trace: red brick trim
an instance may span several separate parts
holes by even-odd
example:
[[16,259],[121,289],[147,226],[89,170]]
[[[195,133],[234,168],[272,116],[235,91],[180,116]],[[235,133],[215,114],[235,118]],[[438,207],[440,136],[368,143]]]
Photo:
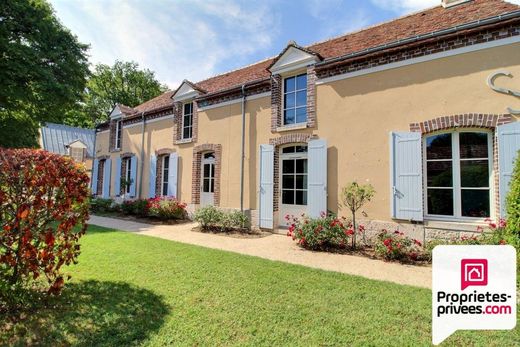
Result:
[[315,97],[316,89],[316,83],[317,77],[314,64],[307,67],[307,127],[311,128],[315,127],[316,123]]
[[420,132],[424,134],[445,129],[448,129],[462,127],[471,128],[476,127],[481,128],[494,129],[496,126],[509,123],[513,121],[512,115],[508,114],[495,115],[489,114],[477,114],[471,113],[468,114],[444,116],[422,122],[410,123],[409,127],[411,132]]
[[193,101],[193,116],[192,123],[193,121],[192,128],[192,142],[197,142],[198,136],[198,103],[197,101]]
[[271,132],[275,133],[277,130],[277,128],[281,126],[281,112],[282,92],[282,78],[280,74],[276,74],[271,76]]
[[95,159],[98,159],[99,161],[108,159],[111,157],[108,155],[101,155],[103,156],[99,156]]
[[135,154],[130,152],[127,152],[123,153],[120,155],[121,159],[123,159],[135,156]]
[[201,166],[202,154],[205,152],[215,152],[215,177],[214,200],[214,206],[220,206],[220,196],[221,188],[220,184],[222,160],[222,145],[218,144],[203,144],[196,146],[193,150],[192,175],[192,204],[200,204],[200,196],[201,174]]
[[98,176],[96,190],[96,195],[101,197],[102,193],[104,176],[104,168],[106,159],[108,159],[108,156],[104,156],[103,158],[97,158],[99,159],[98,166]]
[[[109,124],[109,151],[112,152],[116,152],[120,150],[121,149],[116,149],[115,146],[116,139],[117,121],[115,120],[111,120]],[[122,146],[122,138],[121,140],[121,148]]]
[[182,133],[182,121],[183,103],[181,102],[175,102],[174,105],[174,114],[173,139],[173,144],[174,144],[181,139]]
[[155,151],[155,155],[158,156],[170,154],[176,151],[172,148],[162,148]]
[[282,136],[276,138],[272,138],[268,141],[271,145],[275,146],[274,157],[274,166],[273,199],[273,211],[279,211],[279,197],[280,193],[279,180],[279,146],[287,144],[308,143],[312,138],[312,134],[298,133],[293,134],[286,134]]

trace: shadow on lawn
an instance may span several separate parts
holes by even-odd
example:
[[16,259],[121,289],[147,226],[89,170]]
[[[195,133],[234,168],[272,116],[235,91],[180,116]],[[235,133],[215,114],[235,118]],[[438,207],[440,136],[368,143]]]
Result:
[[123,345],[138,344],[148,338],[149,335],[160,328],[169,310],[161,297],[147,290],[124,283],[112,282],[87,281],[78,283],[73,283],[66,286],[62,296],[51,300],[46,306],[17,318],[9,317],[6,324],[0,323],[0,344],[17,345]]

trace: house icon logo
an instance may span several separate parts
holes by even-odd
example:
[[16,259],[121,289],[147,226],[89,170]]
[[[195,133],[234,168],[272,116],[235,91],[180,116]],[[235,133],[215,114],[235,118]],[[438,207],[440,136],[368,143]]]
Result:
[[470,286],[487,286],[488,282],[488,263],[487,259],[461,259],[461,289],[463,290]]

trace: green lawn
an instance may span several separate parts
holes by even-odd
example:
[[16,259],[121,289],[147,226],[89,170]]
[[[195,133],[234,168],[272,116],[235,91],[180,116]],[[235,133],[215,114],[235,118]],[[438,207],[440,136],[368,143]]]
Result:
[[[289,345],[306,345],[426,346],[430,344],[431,296],[428,290],[376,281],[276,262],[95,227],[91,227],[82,241],[82,252],[79,264],[66,270],[74,276],[54,309],[43,309],[14,324],[5,324],[0,330],[0,344],[91,345],[258,345],[272,346]],[[520,327],[511,332],[459,332],[448,339],[446,345],[511,346],[520,341]]]

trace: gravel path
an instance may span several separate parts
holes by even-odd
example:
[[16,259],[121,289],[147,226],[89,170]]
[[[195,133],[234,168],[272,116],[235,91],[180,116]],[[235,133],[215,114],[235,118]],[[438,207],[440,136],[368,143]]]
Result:
[[195,232],[191,229],[197,225],[193,223],[176,225],[153,225],[118,219],[96,216],[91,216],[89,223],[95,225],[161,238],[174,241],[264,258],[269,260],[280,261],[325,270],[360,276],[375,280],[379,280],[420,287],[431,288],[431,267],[405,265],[366,258],[361,256],[306,251],[299,247],[288,237],[275,234],[260,238],[240,238]]

